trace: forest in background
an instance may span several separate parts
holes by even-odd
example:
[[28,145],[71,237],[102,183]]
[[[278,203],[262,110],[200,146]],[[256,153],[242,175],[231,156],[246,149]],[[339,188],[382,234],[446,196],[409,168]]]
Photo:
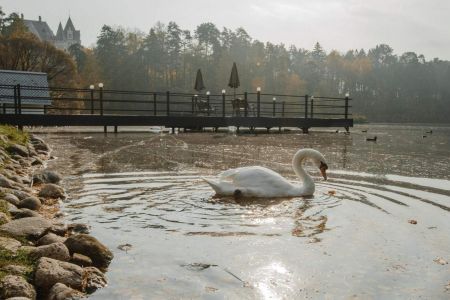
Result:
[[233,61],[237,63],[241,85],[237,92],[254,92],[260,86],[263,92],[295,95],[342,96],[348,91],[353,101],[352,113],[367,117],[370,122],[417,122],[450,123],[450,62],[437,59],[428,60],[422,55],[410,51],[397,56],[389,45],[380,44],[370,49],[349,50],[345,53],[334,51],[326,52],[318,42],[310,49],[254,40],[243,28],[232,30],[227,28],[219,29],[212,23],[201,23],[193,32],[181,28],[174,22],[163,24],[158,22],[148,32],[132,31],[105,25],[101,28],[96,44],[92,49],[76,45],[72,46],[68,53],[58,50],[49,43],[40,41],[27,31],[18,14],[11,14],[7,17],[0,11],[0,69],[48,72],[51,86],[80,87],[84,88],[102,81],[107,89],[150,91],[194,92],[193,88],[197,69],[201,68],[206,88],[214,94],[226,89]]

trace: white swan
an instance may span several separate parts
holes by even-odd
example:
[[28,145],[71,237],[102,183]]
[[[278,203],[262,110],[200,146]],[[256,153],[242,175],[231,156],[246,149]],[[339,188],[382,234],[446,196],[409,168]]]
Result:
[[302,185],[297,185],[291,183],[279,174],[269,169],[258,166],[244,167],[228,170],[219,174],[219,181],[202,178],[215,190],[216,195],[222,196],[253,197],[283,197],[306,196],[313,195],[315,188],[314,182],[310,175],[303,169],[302,164],[304,160],[311,159],[320,170],[325,180],[327,179],[326,172],[328,168],[325,158],[321,153],[313,149],[302,149],[297,151],[293,158],[292,163],[294,171],[303,183]]

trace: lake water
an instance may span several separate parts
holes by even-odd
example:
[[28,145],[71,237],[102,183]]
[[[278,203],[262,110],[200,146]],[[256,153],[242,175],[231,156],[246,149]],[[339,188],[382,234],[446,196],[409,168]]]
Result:
[[[93,299],[169,299],[192,298],[219,299],[393,299],[449,299],[450,293],[450,246],[450,127],[436,126],[367,125],[354,127],[350,135],[328,131],[313,131],[307,135],[295,132],[265,134],[197,133],[164,134],[147,132],[110,134],[106,137],[101,133],[55,133],[41,134],[51,145],[57,158],[49,164],[65,176],[64,185],[71,197],[62,205],[68,222],[87,222],[92,228],[92,234],[113,250],[115,257],[107,274],[109,286],[89,296]],[[316,181],[315,197],[250,201],[213,197],[213,190],[202,181],[201,177],[213,177],[221,171],[238,166],[259,165],[268,167],[295,181],[290,162],[297,149],[306,147],[314,148],[325,154],[329,167],[329,180],[324,182],[314,168],[308,167]],[[377,135],[377,143],[366,142],[366,137]],[[130,250],[124,251],[117,246],[131,243]]]

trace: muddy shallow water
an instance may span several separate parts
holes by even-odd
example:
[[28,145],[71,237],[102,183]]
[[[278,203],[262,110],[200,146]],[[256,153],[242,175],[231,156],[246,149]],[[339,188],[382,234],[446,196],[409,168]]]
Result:
[[[314,299],[421,298],[448,299],[450,292],[450,258],[450,127],[435,127],[432,134],[425,134],[431,127],[415,126],[374,125],[353,128],[351,134],[312,131],[308,136],[294,132],[279,134],[237,135],[230,133],[182,133],[173,135],[154,133],[122,133],[105,136],[101,133],[55,133],[41,134],[52,146],[57,158],[49,164],[65,176],[64,184],[71,198],[62,205],[68,221],[89,223],[94,235],[111,248],[115,255],[108,274],[109,286],[91,295],[91,299],[177,299],[181,298],[232,299],[269,299],[310,298]],[[313,166],[306,167],[316,177],[316,194],[311,198],[270,199],[258,202],[213,197],[213,192],[200,178],[214,176],[222,170],[244,165],[264,165],[295,181],[290,162],[293,154],[301,147],[315,148],[325,154],[330,169],[328,182],[321,180]],[[378,136],[378,143],[366,142],[366,137]]]

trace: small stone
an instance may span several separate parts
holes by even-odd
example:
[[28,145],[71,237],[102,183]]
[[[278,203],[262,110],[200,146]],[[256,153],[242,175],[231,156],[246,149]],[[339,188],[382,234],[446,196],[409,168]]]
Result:
[[92,260],[88,257],[84,255],[78,253],[74,253],[70,262],[80,266],[83,267],[87,267],[92,266]]
[[69,251],[66,246],[62,243],[61,242],[58,242],[47,245],[39,246],[34,249],[34,250],[29,253],[35,258],[47,257],[61,261],[68,261],[70,260],[70,256]]
[[11,193],[15,195],[15,196],[19,198],[19,200],[22,200],[29,197],[32,197],[33,195],[28,193],[21,190],[11,190]]
[[63,189],[59,186],[54,184],[49,183],[43,185],[41,191],[40,189],[39,195],[40,197],[49,198],[65,198],[65,194]]
[[449,263],[444,259],[442,257],[438,257],[433,260],[433,261],[441,265],[445,265]]
[[87,293],[92,293],[98,289],[101,288],[105,287],[107,285],[107,281],[105,275],[98,269],[94,267],[87,267],[83,269],[84,273],[84,281],[85,285],[84,287]]
[[30,218],[25,218],[14,220],[1,226],[0,227],[0,231],[14,237],[24,237],[30,239],[37,240],[51,228],[52,224],[51,222],[41,217],[28,217]]
[[39,239],[36,244],[39,246],[47,245],[60,242],[63,243],[65,242],[66,238],[55,234],[51,232],[49,233],[48,233]]
[[415,225],[417,224],[417,221],[412,219],[407,221],[409,222],[408,223]]
[[22,276],[32,271],[32,268],[21,265],[7,265],[2,268],[3,271],[9,274],[13,275],[17,275]]
[[26,198],[21,201],[20,202],[18,207],[21,208],[27,208],[33,210],[39,210],[39,209],[41,206],[41,202],[38,198],[34,197],[30,197]]
[[18,197],[10,193],[6,193],[3,197],[4,200],[16,206],[18,206],[18,205],[20,201]]
[[3,224],[4,224],[10,221],[10,217],[4,213],[2,212],[0,212],[0,225]]
[[34,157],[34,158],[31,164],[33,166],[39,165],[43,165],[43,161],[39,158],[38,157]]
[[18,250],[21,245],[21,243],[15,239],[11,238],[5,237],[0,236],[0,249],[9,250],[7,251],[15,252]]
[[80,292],[69,287],[62,283],[57,283],[53,285],[53,286],[50,290],[47,299],[50,300],[73,300],[77,299],[84,298],[84,294]]
[[15,297],[25,297],[33,299],[36,299],[36,292],[33,286],[26,281],[23,277],[15,275],[6,275],[0,282],[0,298],[5,299]]
[[33,182],[36,183],[51,183],[56,184],[60,182],[62,177],[61,176],[60,174],[54,171],[48,170],[43,170],[33,175]]
[[83,286],[82,282],[83,276],[83,269],[77,265],[66,262],[64,262],[45,257],[41,257],[38,262],[35,273],[35,280],[34,282],[37,287],[45,291],[49,290],[54,284],[58,283],[62,283],[73,288],[81,290]]
[[85,234],[78,234],[72,236],[67,239],[65,243],[71,254],[75,253],[79,253],[87,256],[91,258],[94,266],[101,268],[107,268],[112,260],[113,256],[112,252],[95,238],[89,235]]
[[56,223],[51,227],[50,231],[60,236],[65,236],[68,230],[68,226],[62,223]]
[[67,226],[68,230],[69,230],[75,233],[81,233],[88,234],[90,231],[90,226],[86,224],[82,223],[72,223]]

